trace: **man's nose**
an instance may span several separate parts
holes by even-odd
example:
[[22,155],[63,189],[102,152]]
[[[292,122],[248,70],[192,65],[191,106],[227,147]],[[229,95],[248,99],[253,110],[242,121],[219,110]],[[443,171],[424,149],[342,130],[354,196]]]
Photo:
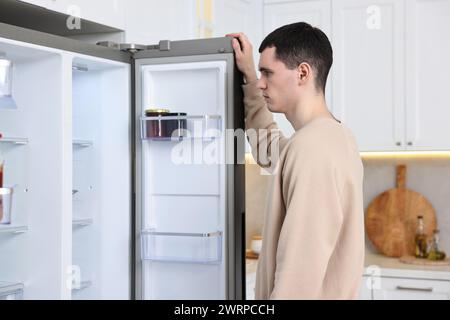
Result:
[[257,84],[257,88],[262,89],[260,90],[265,90],[267,86],[266,85],[265,81],[261,78],[259,80],[258,78]]

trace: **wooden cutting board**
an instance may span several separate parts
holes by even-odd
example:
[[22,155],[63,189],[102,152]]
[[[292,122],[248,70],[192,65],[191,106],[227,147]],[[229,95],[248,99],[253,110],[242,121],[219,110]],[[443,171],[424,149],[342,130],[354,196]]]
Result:
[[407,264],[423,266],[449,266],[450,264],[450,258],[448,258],[444,260],[438,261],[434,261],[426,259],[419,259],[413,256],[404,256],[400,258],[400,262]]
[[368,207],[365,220],[365,226],[368,237],[381,254],[391,257],[400,257],[410,255],[415,255],[415,235],[417,227],[417,216],[421,215],[424,217],[425,233],[430,237],[436,228],[436,217],[434,208],[424,196],[416,192],[406,188],[406,165],[401,165],[397,167],[397,188],[391,189],[376,197],[372,203]]

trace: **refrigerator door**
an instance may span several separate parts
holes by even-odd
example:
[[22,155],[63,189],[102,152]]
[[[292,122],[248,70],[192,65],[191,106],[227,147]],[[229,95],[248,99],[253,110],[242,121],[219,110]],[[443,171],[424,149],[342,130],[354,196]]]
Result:
[[[245,290],[244,281],[244,194],[245,186],[244,165],[245,161],[244,122],[240,77],[235,67],[230,38],[217,39],[165,42],[158,47],[137,53],[134,57],[135,82],[136,168],[136,298],[141,299],[243,299]],[[154,109],[169,109],[170,114],[157,114]]]

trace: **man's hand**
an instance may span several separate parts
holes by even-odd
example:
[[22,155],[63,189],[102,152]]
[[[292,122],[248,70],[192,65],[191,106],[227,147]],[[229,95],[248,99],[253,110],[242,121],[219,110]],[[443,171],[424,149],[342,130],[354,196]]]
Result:
[[243,74],[245,78],[247,83],[252,82],[257,80],[257,76],[254,63],[253,54],[253,49],[252,45],[247,37],[244,33],[232,33],[225,36],[234,38],[232,41],[232,45],[235,52],[236,59],[236,63],[238,68]]

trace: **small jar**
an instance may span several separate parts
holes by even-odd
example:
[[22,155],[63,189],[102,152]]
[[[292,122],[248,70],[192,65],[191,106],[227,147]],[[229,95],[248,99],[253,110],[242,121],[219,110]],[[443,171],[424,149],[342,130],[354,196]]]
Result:
[[183,136],[182,131],[186,129],[187,123],[187,119],[173,119],[165,120],[164,117],[184,117],[188,114],[184,113],[170,113],[170,111],[166,109],[149,109],[145,111],[146,117],[158,117],[158,119],[152,119],[146,121],[146,132],[147,138],[154,139],[171,139],[174,132],[178,129],[176,136],[174,137],[179,138]]
[[[172,119],[166,121],[166,133],[167,137],[174,138],[180,138],[184,136],[184,132],[182,131],[185,131],[187,126],[187,120],[185,119]],[[177,117],[185,117],[188,115],[185,113],[171,113],[166,116]],[[173,133],[176,132],[176,134]]]
[[146,120],[146,137],[149,138],[161,138],[165,137],[166,129],[166,123],[162,119],[163,116],[167,116],[170,112],[169,110],[165,109],[149,109],[145,111],[145,116],[148,117],[158,117],[159,119]]
[[12,201],[13,189],[11,188],[0,188],[0,224],[2,225],[7,224],[11,224],[11,215]]

